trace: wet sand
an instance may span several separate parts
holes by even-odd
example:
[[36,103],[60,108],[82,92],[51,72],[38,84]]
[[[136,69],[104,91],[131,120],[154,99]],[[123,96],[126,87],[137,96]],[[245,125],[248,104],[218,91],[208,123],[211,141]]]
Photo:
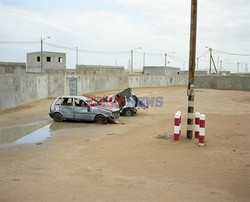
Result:
[[[161,88],[145,88],[133,89],[133,92],[139,96],[147,96],[154,97],[163,96],[163,107],[150,107],[149,111],[139,110],[135,117],[121,117],[120,121],[126,124],[117,124],[97,125],[93,123],[74,123],[70,122],[58,123],[53,123],[48,115],[51,100],[42,100],[14,109],[0,112],[0,128],[3,129],[30,124],[36,122],[50,122],[51,137],[39,144],[0,145],[0,201],[137,201],[250,201],[250,195],[250,110],[250,92],[201,89],[195,89],[195,110],[206,114],[206,143],[205,147],[198,147],[196,138],[188,142],[185,137],[186,129],[187,103],[186,87],[163,87]],[[173,119],[175,111],[182,111],[182,139],[178,142],[174,142],[172,138],[173,132]],[[104,95],[103,91],[96,95]]]

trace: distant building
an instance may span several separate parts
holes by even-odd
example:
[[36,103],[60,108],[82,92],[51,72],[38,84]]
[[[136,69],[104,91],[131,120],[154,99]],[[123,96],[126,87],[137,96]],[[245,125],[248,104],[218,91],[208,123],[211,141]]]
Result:
[[143,73],[147,75],[164,75],[162,76],[169,75],[174,75],[179,74],[180,70],[180,68],[173,67],[161,66],[144,66],[143,69]]
[[27,57],[26,72],[44,72],[44,71],[53,69],[60,70],[65,70],[66,68],[66,53],[55,52],[51,52],[43,51],[42,54],[42,59],[41,56],[41,52],[37,52],[27,53]]

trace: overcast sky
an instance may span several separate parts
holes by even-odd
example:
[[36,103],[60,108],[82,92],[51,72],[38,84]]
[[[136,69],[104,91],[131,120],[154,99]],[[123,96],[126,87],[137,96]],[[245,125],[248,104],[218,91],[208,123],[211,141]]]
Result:
[[[0,61],[17,61],[26,62],[26,53],[40,50],[39,38],[50,36],[50,39],[45,39],[44,50],[48,51],[67,52],[67,68],[73,68],[76,62],[75,46],[79,48],[79,64],[86,64],[121,65],[127,67],[129,63],[130,50],[139,47],[143,48],[135,50],[134,63],[135,67],[141,68],[143,64],[143,53],[146,52],[145,65],[164,65],[164,53],[170,53],[167,59],[169,66],[175,66],[184,69],[188,69],[191,0],[42,0],[0,0],[0,41],[38,41],[33,44],[10,44],[0,43]],[[201,55],[207,51],[206,46],[225,52],[250,55],[250,0],[198,0],[197,56]],[[239,61],[241,70],[250,69],[250,56],[237,56],[225,54],[214,51],[214,57],[216,64],[235,72]],[[208,68],[209,55],[207,54],[199,59],[199,68]],[[48,44],[55,44],[64,47],[55,47]],[[104,53],[96,53],[87,51],[99,51]],[[62,48],[67,46],[73,50]],[[104,52],[121,52],[119,53],[106,53]]]

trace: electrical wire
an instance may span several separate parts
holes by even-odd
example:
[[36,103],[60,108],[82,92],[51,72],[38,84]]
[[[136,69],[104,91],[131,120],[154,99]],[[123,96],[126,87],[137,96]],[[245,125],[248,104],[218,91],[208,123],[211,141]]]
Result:
[[205,55],[209,52],[209,50],[199,56],[197,58],[203,57]]
[[231,53],[218,50],[214,49],[211,49],[216,52],[225,54],[229,55],[242,56],[250,56],[250,54],[245,54],[235,53]]
[[11,44],[15,45],[19,44],[23,45],[32,44],[37,44],[41,42],[39,41],[0,41],[0,44]]
[[[129,51],[116,51],[112,52],[98,51],[87,50],[81,49],[77,49],[78,52],[90,53],[103,54],[116,54],[129,53]],[[67,47],[59,45],[49,43],[45,42],[44,43],[44,44],[57,48],[69,50],[74,51],[76,51],[76,48]]]

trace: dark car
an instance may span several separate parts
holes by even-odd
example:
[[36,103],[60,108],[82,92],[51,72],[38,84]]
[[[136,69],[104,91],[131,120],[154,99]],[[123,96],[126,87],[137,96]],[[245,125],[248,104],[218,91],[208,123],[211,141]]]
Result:
[[119,92],[120,93],[111,94],[102,97],[99,101],[100,102],[110,103],[114,103],[115,106],[119,107],[121,115],[126,116],[132,116],[135,114],[136,114],[138,108],[147,109],[148,107],[148,105],[146,104],[139,98],[134,94],[132,93],[132,89],[130,88],[128,88],[124,90]]

